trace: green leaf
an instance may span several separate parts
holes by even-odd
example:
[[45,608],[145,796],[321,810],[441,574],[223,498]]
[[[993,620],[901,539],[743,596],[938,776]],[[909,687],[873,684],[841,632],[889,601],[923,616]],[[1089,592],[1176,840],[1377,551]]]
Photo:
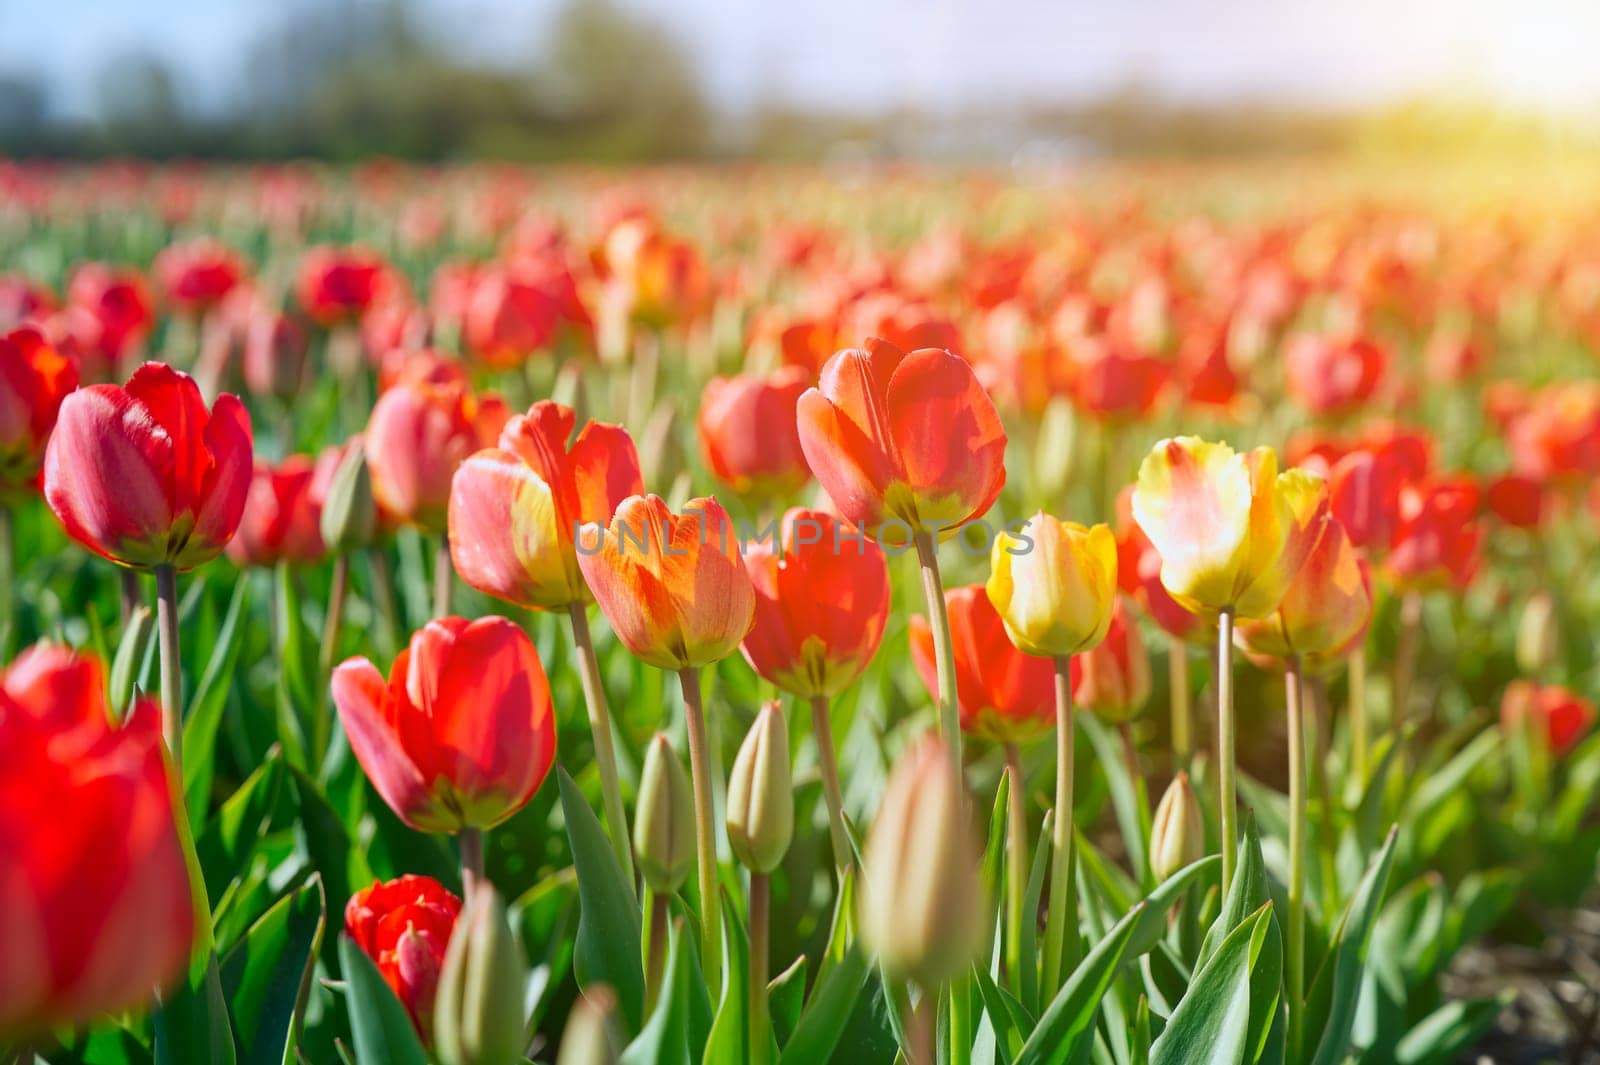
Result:
[[341,934],[338,943],[338,955],[346,983],[348,1016],[354,1041],[354,1058],[357,1065],[426,1065],[426,1055],[405,1008],[395,996],[370,958],[346,935]]
[[853,944],[818,982],[805,1006],[791,1036],[784,1046],[780,1058],[780,1065],[815,1065],[829,1060],[856,1007],[872,967],[857,946]]
[[211,901],[216,905],[231,882],[237,881],[249,865],[249,857],[257,849],[273,818],[281,794],[284,777],[281,755],[276,749],[222,804],[197,841],[197,852],[208,888],[219,895]]
[[556,768],[563,812],[578,878],[580,917],[575,946],[574,969],[580,988],[607,984],[617,996],[629,1031],[638,1031],[643,1020],[644,976],[640,954],[641,914],[600,823],[565,769]]
[[1221,942],[1197,974],[1150,1053],[1151,1065],[1235,1065],[1254,1059],[1277,1007],[1282,958],[1275,937],[1275,925],[1270,903],[1265,903]]
[[1066,981],[1017,1056],[1016,1065],[1061,1065],[1075,1061],[1104,995],[1125,958],[1135,957],[1149,950],[1159,941],[1171,907],[1189,886],[1221,863],[1214,855],[1189,865],[1168,879],[1126,915],[1091,950]]
[[1317,973],[1308,996],[1306,1034],[1307,1040],[1320,1030],[1321,1034],[1312,1065],[1338,1065],[1347,1054],[1370,938],[1382,900],[1399,828],[1392,829],[1381,850],[1374,858],[1341,918],[1332,949]]
[[141,605],[135,609],[123,631],[116,650],[110,674],[110,712],[117,721],[121,720],[134,695],[139,671],[148,654],[156,629],[154,612],[147,606]]
[[724,935],[722,942],[723,980],[721,995],[705,1050],[704,1065],[740,1065],[755,1058],[750,1052],[748,1002],[749,939],[733,901],[725,891],[721,908]]
[[998,1060],[1009,1065],[1021,1049],[1027,1035],[1033,1029],[1035,1021],[1021,1003],[996,983],[990,974],[980,965],[973,965],[973,977],[994,1035],[994,1044]]
[[1147,850],[1149,817],[1141,805],[1137,782],[1130,777],[1120,739],[1093,717],[1081,714],[1076,717],[1094,747],[1097,760],[1107,782],[1118,826],[1136,879],[1144,884],[1148,874]]
[[1455,1061],[1487,1031],[1502,1011],[1515,997],[1515,992],[1507,991],[1498,996],[1474,1000],[1452,1001],[1439,1008],[1416,1025],[1401,1039],[1396,1049],[1397,1065],[1443,1065]]
[[[1021,960],[1020,1000],[1030,1014],[1037,1014],[1040,995],[1036,959],[1040,958],[1038,921],[1023,920],[1022,925],[1019,956]],[[1023,913],[1038,914],[1046,876],[1053,859],[1054,810],[1046,812],[1025,891]],[[1078,930],[1069,928],[1065,935],[1072,936],[1078,935]]]
[[769,1009],[775,1037],[780,1047],[788,1042],[797,1026],[804,1003],[806,980],[806,956],[802,953],[786,970],[770,981],[768,989]]
[[326,923],[326,905],[320,880],[314,875],[310,882],[272,907],[222,961],[222,977],[242,1054],[241,1061],[250,1065],[278,1065],[291,1060],[318,950]]
[[1248,814],[1244,820],[1244,831],[1240,841],[1235,872],[1222,908],[1206,933],[1195,968],[1202,968],[1226,938],[1261,908],[1270,898],[1256,819]]
[[690,986],[694,978],[687,956],[695,951],[693,944],[686,944],[685,923],[674,921],[669,934],[669,946],[662,991],[653,1011],[638,1036],[624,1051],[618,1065],[695,1065],[690,1046]]
[[238,661],[241,646],[248,627],[242,623],[249,600],[249,574],[242,574],[236,584],[211,654],[190,702],[183,730],[184,766],[184,792],[192,817],[203,824],[215,763],[218,731]]
[[215,953],[208,948],[192,962],[186,979],[160,1001],[154,1016],[155,1040],[155,1057],[158,1065],[184,1065],[203,1061],[211,1065],[233,1065],[236,1061],[234,1039],[229,1020],[226,998],[223,993]]
[[316,781],[298,767],[286,763],[291,794],[298,813],[296,827],[310,864],[320,873],[333,912],[342,912],[345,903],[358,887],[365,887],[374,879],[364,857],[353,844],[345,825],[323,795]]

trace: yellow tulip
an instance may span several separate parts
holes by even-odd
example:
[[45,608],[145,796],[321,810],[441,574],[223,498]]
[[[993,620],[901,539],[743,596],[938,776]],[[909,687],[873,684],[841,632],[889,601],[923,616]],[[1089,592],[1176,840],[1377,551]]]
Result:
[[1089,527],[1062,521],[1040,511],[1015,535],[1003,533],[995,539],[991,554],[991,574],[986,586],[987,596],[1002,619],[1009,638],[1018,649],[1030,655],[1054,657],[1077,655],[1099,643],[1106,636],[1117,589],[1117,559],[1115,537],[1104,523]]

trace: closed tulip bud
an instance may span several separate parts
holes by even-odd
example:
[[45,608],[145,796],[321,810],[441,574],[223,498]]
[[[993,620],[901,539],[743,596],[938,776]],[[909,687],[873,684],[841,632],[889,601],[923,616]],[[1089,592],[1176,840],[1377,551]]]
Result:
[[1324,534],[1290,584],[1276,610],[1266,618],[1241,622],[1235,637],[1248,651],[1283,658],[1298,656],[1319,662],[1341,660],[1347,648],[1365,633],[1373,608],[1369,566],[1358,554],[1340,522],[1331,519]]
[[[1019,651],[1008,635],[1002,620],[980,584],[947,590],[945,600],[951,631],[960,727],[965,732],[996,743],[1022,743],[1041,735],[1055,725],[1054,670],[1051,661]],[[913,664],[931,694],[937,694],[937,667],[932,628],[925,618],[918,614],[910,620],[909,633]]]
[[616,1025],[617,1000],[608,986],[592,986],[580,995],[569,1016],[562,1037],[556,1065],[616,1065],[619,1059]]
[[1151,687],[1149,658],[1139,626],[1119,599],[1115,606],[1105,639],[1085,653],[1073,658],[1070,666],[1073,699],[1103,720],[1112,723],[1129,721],[1143,710],[1149,698]]
[[764,705],[742,744],[734,763],[728,787],[726,823],[730,845],[737,859],[754,873],[768,874],[780,864],[792,841],[794,809],[786,723],[777,702]]
[[1150,869],[1158,881],[1164,881],[1181,869],[1203,857],[1205,832],[1202,814],[1187,773],[1180,771],[1174,778],[1161,799],[1154,814],[1150,844]]
[[524,630],[504,617],[466,618],[448,617],[429,622],[396,658],[387,681],[374,664],[365,658],[350,658],[333,671],[332,696],[352,750],[377,792],[402,820],[419,831],[440,832],[492,827],[521,809],[543,782],[555,758],[556,730],[548,682],[534,646]]
[[1003,485],[1006,436],[993,403],[968,362],[947,350],[924,348],[908,353],[885,341],[872,338],[864,348],[837,352],[823,369],[818,386],[803,393],[797,405],[798,434],[807,463],[842,515],[882,542],[904,545],[916,531],[946,535],[989,510]]
[[217,557],[241,521],[251,478],[253,446],[249,415],[235,396],[223,394],[208,412],[194,379],[161,363],[145,363],[123,387],[93,384],[66,397],[44,459],[44,496],[68,533],[86,547],[121,565],[140,569],[166,565],[185,571]]
[[639,867],[647,885],[658,893],[669,894],[676,891],[695,867],[696,857],[695,826],[691,782],[665,734],[657,733],[647,749],[640,781],[636,815],[633,827],[633,841]]
[[675,671],[707,665],[731,654],[751,629],[754,619],[754,590],[740,555],[738,536],[725,509],[713,498],[692,499],[675,515],[660,497],[653,494],[626,499],[608,525],[585,525],[576,542],[579,567],[601,609],[622,643],[648,665]]
[[436,996],[444,960],[457,930],[462,901],[430,877],[404,874],[395,880],[375,883],[351,896],[345,908],[345,932],[375,965],[405,1009],[423,1042],[432,1044]]
[[1029,655],[1052,657],[1076,655],[1104,639],[1117,592],[1117,558],[1115,538],[1107,525],[1084,526],[1059,520],[1041,511],[1028,521],[1017,537],[1003,532],[995,539],[991,553],[991,574],[986,586],[987,596],[999,614],[1014,645]]
[[1321,479],[1298,469],[1278,473],[1276,453],[1266,447],[1241,455],[1227,445],[1185,437],[1161,441],[1142,463],[1133,498],[1134,517],[1161,557],[1161,583],[1182,606],[1211,618],[1224,610],[1240,618],[1259,618],[1271,613],[1318,538],[1328,513],[1327,489]]
[[357,439],[340,454],[336,452],[319,458],[313,493],[323,492],[320,517],[320,532],[326,549],[333,554],[341,554],[370,544],[378,531],[378,509],[373,494],[370,474],[363,445]]
[[504,903],[490,882],[480,881],[465,905],[445,954],[434,1007],[435,1046],[441,1065],[504,1065],[520,1060],[527,1043],[524,1020],[527,961],[520,939],[510,925]]
[[1523,672],[1534,676],[1545,675],[1556,665],[1560,658],[1561,636],[1559,618],[1554,600],[1548,593],[1538,592],[1530,596],[1524,607],[1519,623],[1516,646],[1516,662]]
[[986,909],[978,870],[980,854],[967,817],[967,803],[949,769],[948,757],[943,742],[931,734],[919,741],[896,762],[866,843],[858,918],[862,938],[893,975],[932,989],[967,969],[982,947]]

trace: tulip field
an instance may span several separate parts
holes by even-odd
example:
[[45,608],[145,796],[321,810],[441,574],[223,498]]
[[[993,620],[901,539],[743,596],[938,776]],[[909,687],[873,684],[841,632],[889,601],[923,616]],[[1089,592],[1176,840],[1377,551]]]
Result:
[[1600,200],[1581,186],[1500,175],[1431,180],[1279,165],[1094,166],[1069,175],[876,168],[581,169],[0,164],[0,1065],[519,1065],[1087,1065],[1426,1065],[1600,1061],[1600,661]]

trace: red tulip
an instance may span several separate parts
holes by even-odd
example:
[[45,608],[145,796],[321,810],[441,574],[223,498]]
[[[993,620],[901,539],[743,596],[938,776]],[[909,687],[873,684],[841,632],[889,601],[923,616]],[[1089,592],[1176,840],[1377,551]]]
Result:
[[101,263],[88,263],[75,270],[68,288],[68,304],[89,314],[94,324],[94,353],[112,374],[116,375],[122,359],[141,346],[154,322],[153,306],[143,278],[133,271],[119,271]]
[[795,507],[784,515],[778,543],[762,539],[745,548],[744,562],[755,591],[755,623],[740,647],[747,661],[762,677],[797,697],[835,696],[861,675],[882,641],[889,611],[890,589],[887,562],[881,549],[831,515]]
[[1503,523],[1516,528],[1534,529],[1540,525],[1546,513],[1547,499],[1543,484],[1536,479],[1512,473],[1495,478],[1489,482],[1485,494],[1487,506]]
[[807,388],[808,374],[797,367],[789,367],[767,377],[752,375],[712,378],[705,387],[698,418],[698,434],[702,456],[713,475],[739,493],[781,498],[792,493],[811,478],[797,429],[796,404]]
[[1303,335],[1289,342],[1285,357],[1286,384],[1289,392],[1299,403],[1314,414],[1336,414],[1351,410],[1370,398],[1380,383],[1388,358],[1383,349],[1367,339]]
[[620,640],[636,657],[658,668],[675,671],[707,665],[725,657],[739,645],[753,625],[755,595],[741,557],[739,539],[726,512],[714,498],[693,498],[675,515],[663,500],[652,494],[625,499],[607,525],[586,525],[580,530],[577,542],[579,567],[603,613]]
[[341,248],[320,245],[307,251],[301,261],[296,284],[296,289],[300,305],[313,320],[324,326],[333,326],[359,318],[380,296],[386,283],[387,265],[375,253],[358,247]]
[[206,238],[168,245],[156,258],[154,272],[168,299],[181,310],[188,312],[202,311],[218,304],[243,278],[244,268],[237,254],[220,242]]
[[819,386],[802,394],[797,407],[800,441],[808,464],[843,516],[881,541],[903,543],[917,530],[943,534],[988,511],[1004,483],[1005,433],[993,404],[967,362],[946,350],[921,349],[908,354],[876,338],[864,348],[837,352],[823,370]]
[[90,549],[119,564],[141,569],[167,564],[185,571],[216,557],[234,534],[242,517],[251,475],[253,442],[248,413],[233,395],[223,394],[208,412],[194,379],[161,363],[145,363],[123,387],[93,384],[66,397],[44,458],[44,496],[69,534]]
[[74,362],[49,344],[37,329],[24,326],[0,337],[0,498],[31,488],[37,483],[47,445],[64,398],[77,386],[77,368]]
[[1135,419],[1149,414],[1171,374],[1171,367],[1168,361],[1107,337],[1077,339],[1068,345],[1066,354],[1072,370],[1073,396],[1082,410],[1096,417],[1114,419]]
[[1592,703],[1566,688],[1554,685],[1542,685],[1526,680],[1517,680],[1508,685],[1503,697],[1501,708],[1501,728],[1509,734],[1527,728],[1535,741],[1557,756],[1567,755],[1596,723],[1597,711]]
[[405,1008],[424,1043],[431,1041],[434,1001],[445,955],[462,907],[460,899],[430,877],[408,874],[386,882],[376,882],[352,896],[345,907],[345,932],[374,963],[388,985]]
[[466,346],[484,365],[497,369],[512,369],[549,344],[559,322],[562,309],[556,298],[538,279],[507,268],[495,268],[478,273],[465,306],[463,329]]
[[1480,560],[1482,533],[1476,522],[1480,491],[1470,479],[1459,477],[1438,479],[1422,485],[1405,487],[1400,498],[1399,520],[1386,568],[1398,586],[1409,589],[1439,586],[1465,587],[1475,574]]
[[573,439],[574,411],[550,400],[541,400],[506,424],[497,447],[473,454],[458,469],[451,485],[448,520],[452,557],[456,571],[468,585],[497,598],[524,606],[558,609],[593,599],[579,569],[573,535],[582,523],[608,523],[623,500],[644,491],[634,441],[621,426],[588,421]]
[[280,562],[309,563],[319,561],[325,552],[320,529],[320,504],[313,493],[315,468],[310,456],[292,455],[276,466],[258,462],[255,466],[243,515],[236,534],[226,547],[229,558],[241,565],[271,566]]
[[246,386],[255,396],[269,396],[284,402],[292,401],[300,393],[306,374],[308,359],[308,339],[305,331],[294,319],[268,306],[252,302],[243,324],[242,372]]
[[556,732],[548,681],[532,642],[521,628],[501,616],[473,620],[448,616],[428,623],[396,658],[387,681],[367,658],[350,658],[334,670],[332,696],[353,752],[381,797],[410,826],[424,832],[448,832],[498,825],[522,807],[544,781],[555,758]]
[[22,653],[0,680],[0,905],[0,1039],[74,1025],[143,1006],[186,969],[195,933],[195,906],[173,813],[173,796],[159,731],[159,708],[141,701],[120,729],[110,726],[103,669],[98,661],[59,647],[40,645]]
[[[961,729],[992,742],[1023,742],[1048,732],[1055,725],[1054,666],[1049,658],[1025,654],[1015,647],[981,583],[949,590],[945,596],[951,631]],[[937,676],[932,629],[926,619],[919,615],[912,617],[909,631],[914,665],[930,693],[937,693]]]
[[0,274],[0,330],[11,330],[27,321],[46,317],[55,310],[56,300],[48,288],[33,281],[23,274]]
[[1119,597],[1113,611],[1110,627],[1105,638],[1088,651],[1071,658],[1071,680],[1073,700],[1104,720],[1114,723],[1124,722],[1137,715],[1148,701],[1151,686],[1149,657],[1137,624]]
[[414,358],[397,382],[381,395],[372,413],[364,436],[374,495],[380,506],[394,519],[414,524],[432,532],[446,529],[452,477],[465,459],[474,452],[493,444],[509,414],[499,396],[472,394],[461,366],[438,357]]

